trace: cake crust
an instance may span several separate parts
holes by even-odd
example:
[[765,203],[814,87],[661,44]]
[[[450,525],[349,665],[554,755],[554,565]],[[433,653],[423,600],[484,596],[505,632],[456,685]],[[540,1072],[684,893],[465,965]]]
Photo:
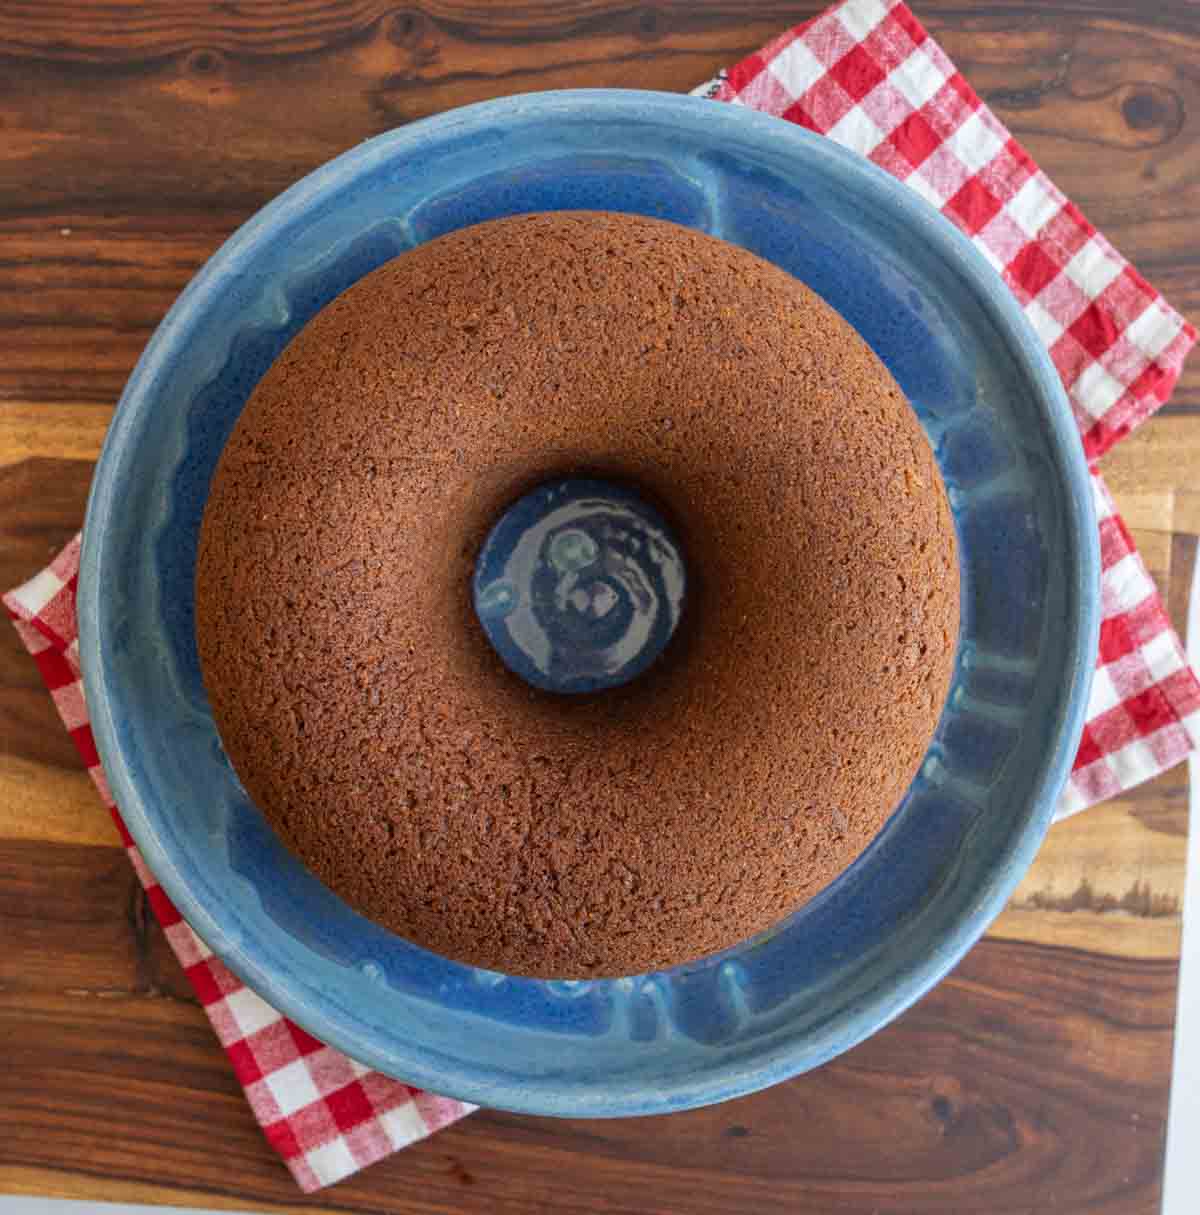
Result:
[[[821,890],[862,852],[896,806],[924,756],[947,693],[958,634],[959,580],[955,535],[942,479],[917,418],[890,374],[850,326],[796,279],[742,249],[663,221],[607,213],[561,212],[502,219],[446,235],[392,260],[331,302],[288,346],[252,394],[218,463],[201,528],[196,581],[197,642],[205,684],[226,751],[251,797],[290,848],[349,904],[403,936],[454,959],[509,973],[570,978],[638,973],[686,962],[763,930]],[[593,696],[556,696],[525,685],[493,653],[471,611],[473,557],[503,507],[541,482],[569,474],[628,482],[670,518],[687,554],[689,589],[682,622],[663,657],[634,683]]]

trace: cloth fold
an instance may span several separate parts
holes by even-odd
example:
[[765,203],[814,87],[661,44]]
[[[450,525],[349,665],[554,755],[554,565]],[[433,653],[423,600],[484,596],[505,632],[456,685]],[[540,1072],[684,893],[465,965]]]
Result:
[[[1058,811],[1060,817],[1122,792],[1182,760],[1200,741],[1200,689],[1158,594],[1094,464],[1169,397],[1197,333],[1136,272],[1057,189],[979,98],[905,5],[891,0],[846,0],[777,39],[695,91],[718,102],[750,106],[820,133],[867,157],[900,179],[967,233],[1007,283],[1047,348],[1069,395],[1092,474],[1101,541],[1103,617],[1097,668],[1082,743]],[[195,988],[263,1130],[305,1192],[333,1183],[471,1112],[468,1104],[422,1092],[371,1071],[311,1037],[242,984],[191,931],[147,869],[119,817],[95,749],[80,677],[75,609],[80,544],[77,536],[46,570],[2,598],[107,806],[169,942]]]
[[254,1115],[302,1189],[309,1193],[343,1178],[473,1111],[474,1106],[418,1090],[371,1070],[315,1039],[248,988],[216,957],[184,921],[145,864],[114,803],[94,743],[81,680],[75,607],[81,538],[77,535],[44,571],[3,598],[20,637],[34,659],[56,707],[116,825],[117,831],[168,941],[188,977],[244,1089]]

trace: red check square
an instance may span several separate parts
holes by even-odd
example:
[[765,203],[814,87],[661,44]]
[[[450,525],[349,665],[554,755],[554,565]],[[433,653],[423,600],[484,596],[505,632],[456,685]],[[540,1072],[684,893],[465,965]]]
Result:
[[917,111],[912,113],[898,126],[892,132],[887,140],[903,157],[910,167],[915,168],[923,164],[942,142],[925,116],[921,112]]
[[835,64],[830,70],[829,74],[855,103],[860,101],[885,78],[885,73],[860,43]]
[[1094,303],[1088,306],[1071,325],[1068,331],[1075,340],[1093,359],[1099,359],[1114,345],[1118,337],[1118,329],[1111,315]]
[[945,210],[950,216],[958,221],[961,227],[970,235],[978,233],[1001,209],[1001,202],[976,177],[968,180],[948,201]]

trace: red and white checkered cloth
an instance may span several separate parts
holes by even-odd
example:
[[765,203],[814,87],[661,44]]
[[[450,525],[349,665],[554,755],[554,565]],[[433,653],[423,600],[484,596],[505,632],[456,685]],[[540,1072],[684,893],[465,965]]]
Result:
[[[968,232],[1012,289],[1048,348],[1070,395],[1086,453],[1093,462],[1168,398],[1196,334],[1066,200],[980,100],[903,4],[884,0],[848,0],[781,37],[697,91],[716,99],[761,109],[824,134],[881,164]],[[147,871],[114,806],[94,745],[80,679],[74,600],[80,548],[77,538],[46,570],[3,598],[116,824],[168,939],[197,991],[265,1132],[306,1192],[332,1183],[455,1120],[474,1107],[421,1092],[372,1072],[315,1040],[246,988],[196,937]],[[1098,667],[1083,742],[1059,809],[1060,817],[1129,788],[1176,763],[1200,742],[1200,690],[1154,586],[1098,475],[1093,474],[1103,563],[1103,616]]]
[[190,929],[145,865],[114,804],[91,732],[80,672],[75,606],[81,540],[78,535],[44,571],[3,599],[115,823],[117,830],[168,940],[192,984],[244,1088],[255,1117],[303,1190],[310,1192],[341,1179],[473,1111],[472,1105],[426,1093],[370,1070],[310,1036],[244,985]]
[[1102,543],[1102,623],[1099,658],[1083,741],[1057,815],[1063,817],[1139,783],[1182,760],[1200,741],[1200,689],[1154,585],[1094,465],[1099,458],[1168,399],[1197,334],[1060,192],[982,101],[904,3],[893,0],[846,0],[780,37],[695,91],[703,96],[764,111],[815,131],[866,157],[902,181],[964,231],[1004,279],[1047,348],[1067,391],[1091,469]]

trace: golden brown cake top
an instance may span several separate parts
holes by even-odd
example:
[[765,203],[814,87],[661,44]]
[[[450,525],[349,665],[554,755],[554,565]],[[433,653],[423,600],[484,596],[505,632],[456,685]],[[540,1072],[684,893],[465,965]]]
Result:
[[[441,237],[380,267],[325,308],[286,349],[254,392],[219,462],[203,523],[197,574],[197,636],[205,681],[227,753],[252,797],[287,843],[327,884],[367,915],[434,951],[495,970],[560,977],[629,974],[691,960],[763,929],[811,897],[855,859],[894,809],[926,751],[948,687],[959,621],[955,536],[941,479],[918,421],[889,373],[850,326],[794,278],[743,250],[690,229],[625,214],[566,212],[503,219]],[[554,476],[584,474],[636,486],[669,518],[687,553],[689,588],[681,624],[663,657],[629,685],[590,696],[560,696],[530,688],[501,664],[472,614],[472,562],[493,520],[520,494]]]

